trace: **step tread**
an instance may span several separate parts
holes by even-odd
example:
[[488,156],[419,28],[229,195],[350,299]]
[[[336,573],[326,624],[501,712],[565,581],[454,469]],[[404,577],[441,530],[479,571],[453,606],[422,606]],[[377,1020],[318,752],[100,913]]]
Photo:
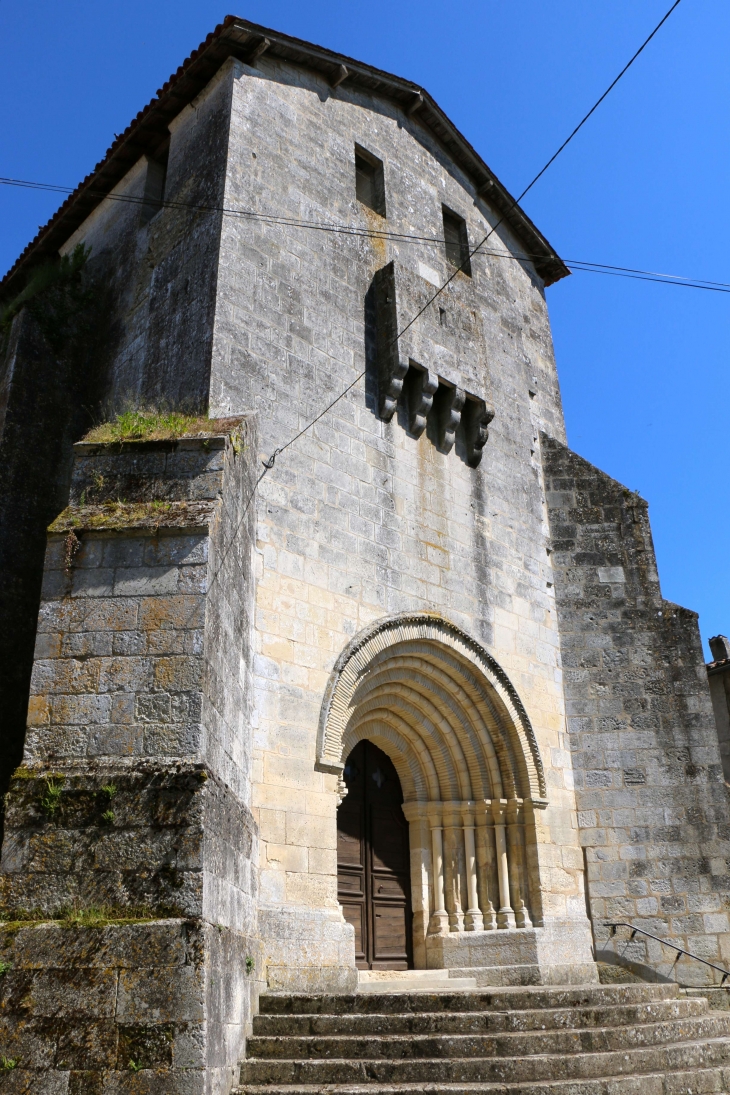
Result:
[[[415,1027],[424,1027],[423,1033],[439,1033],[438,1027],[484,1027],[474,1033],[498,1033],[510,1029],[523,1031],[538,1030],[592,1029],[597,1026],[615,1027],[643,1022],[657,1022],[701,1017],[711,1015],[706,999],[698,997],[647,1001],[628,1004],[610,1004],[511,1011],[506,1009],[473,1011],[423,1011],[399,1014],[373,1012],[342,1014],[260,1014],[253,1019],[254,1036],[298,1037],[305,1035],[329,1036],[331,1031],[311,1029],[317,1027],[332,1028],[332,1035],[337,1033],[358,1035],[364,1027],[387,1026],[389,1032],[407,1034],[421,1033]],[[442,1033],[452,1033],[447,1028]]]
[[[641,1082],[641,1091],[654,1095],[653,1084],[659,1082],[663,1087],[654,1090],[663,1094],[666,1071],[651,1071],[639,1075],[605,1076],[581,1080],[526,1081],[506,1084],[502,1082],[411,1083],[325,1084],[244,1084],[232,1089],[230,1095],[275,1095],[280,1092],[284,1095],[482,1095],[551,1095],[583,1095],[620,1095],[620,1086],[633,1085],[638,1078]],[[674,1083],[673,1090],[679,1094],[679,1084],[691,1084],[699,1093],[712,1091],[720,1095],[728,1090],[727,1085],[730,1081],[730,1069],[722,1065],[699,1069],[676,1070],[673,1074]],[[726,1081],[722,1087],[708,1088],[702,1081],[715,1078]]]
[[[396,1064],[400,1062],[423,1064],[429,1062],[449,1063],[470,1060],[490,1062],[495,1061],[525,1060],[531,1058],[553,1058],[564,1061],[566,1055],[564,1051],[554,1052],[547,1051],[528,1055],[522,1054],[512,1056],[508,1054],[483,1057],[471,1053],[463,1056],[401,1057],[386,1058],[380,1057],[305,1057],[301,1056],[272,1058],[266,1057],[247,1057],[241,1064],[261,1064],[274,1065],[305,1064],[310,1065],[319,1063],[327,1065],[356,1062],[360,1064]],[[571,1053],[571,1057],[594,1057],[602,1055],[638,1053],[654,1050],[658,1051],[701,1046],[726,1042],[730,1049],[730,1032],[726,1035],[692,1038],[686,1040],[661,1042],[654,1044],[631,1045],[623,1047],[579,1050]],[[407,1037],[404,1042],[411,1041]]]
[[[730,1036],[644,1047],[582,1053],[545,1053],[522,1057],[501,1056],[497,1057],[378,1059],[329,1058],[325,1059],[247,1059],[240,1067],[247,1074],[243,1084],[259,1083],[261,1071],[279,1072],[279,1078],[272,1081],[281,1085],[312,1082],[321,1084],[398,1083],[397,1072],[408,1070],[415,1074],[405,1078],[406,1082],[428,1082],[452,1082],[447,1072],[473,1072],[478,1068],[489,1069],[493,1074],[490,1078],[478,1076],[486,1082],[505,1081],[495,1071],[514,1074],[517,1082],[521,1070],[523,1083],[548,1082],[559,1063],[565,1080],[579,1081],[594,1080],[600,1071],[603,1076],[675,1072],[693,1068],[730,1067]],[[701,1053],[713,1055],[711,1060],[686,1060]],[[472,1082],[473,1077],[465,1077],[465,1082]],[[299,1074],[284,1077],[286,1072]],[[542,1070],[547,1073],[543,1078],[539,1074]]]
[[496,1007],[500,1010],[536,1010],[546,1006],[546,1001],[563,1000],[562,1006],[577,1006],[571,1001],[586,1000],[585,1006],[597,1006],[613,1001],[626,1003],[679,998],[679,990],[677,984],[632,984],[628,985],[584,986],[528,986],[485,988],[463,992],[459,991],[372,993],[332,994],[310,994],[270,993],[262,995],[259,1002],[260,1014],[341,1014],[361,1011],[371,1013],[378,1003],[387,1011],[416,1009],[426,1011],[429,998],[434,1001],[434,1010],[447,1010],[450,1003],[459,1011],[465,1010],[464,1005],[473,1001],[472,1011]]
[[[392,1033],[296,1034],[253,1035],[249,1040],[250,1054],[247,1060],[317,1060],[312,1050],[322,1053],[326,1048],[350,1050],[350,1057],[356,1048],[364,1050],[365,1055],[356,1059],[366,1059],[368,1050],[388,1046],[395,1051],[400,1047],[427,1046],[437,1041],[458,1051],[461,1044],[473,1047],[470,1057],[478,1057],[474,1050],[501,1045],[509,1050],[510,1041],[520,1046],[521,1055],[530,1055],[529,1046],[531,1042],[538,1044],[552,1041],[569,1043],[576,1040],[617,1041],[623,1037],[627,1039],[626,1045],[571,1048],[571,1052],[587,1053],[612,1052],[637,1048],[658,1048],[664,1045],[703,1042],[718,1037],[730,1037],[730,1014],[710,1013],[704,1015],[662,1019],[652,1022],[634,1023],[629,1027],[610,1025],[517,1031]],[[285,1057],[258,1056],[255,1050],[268,1051],[275,1048],[290,1049],[297,1051]],[[445,1053],[442,1058],[450,1058],[451,1054]],[[415,1059],[410,1052],[407,1059]],[[394,1054],[386,1059],[397,1059]],[[649,1041],[642,1042],[642,1036]]]

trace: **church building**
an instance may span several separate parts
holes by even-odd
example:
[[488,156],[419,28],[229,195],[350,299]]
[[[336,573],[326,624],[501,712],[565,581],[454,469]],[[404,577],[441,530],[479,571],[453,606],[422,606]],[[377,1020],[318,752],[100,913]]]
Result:
[[[545,290],[570,273],[558,254],[424,88],[369,65],[229,16],[163,86],[29,245],[0,284],[0,596],[5,813],[0,882],[0,1047],[22,1092],[71,1094],[263,1092],[425,1088],[428,1077],[530,1094],[565,1076],[565,1092],[604,1093],[589,1077],[687,1074],[686,1090],[723,1091],[730,1076],[730,1026],[675,989],[719,985],[730,962],[730,809],[696,614],[662,599],[645,501],[568,449]],[[550,1030],[540,1050],[522,1043],[506,1080],[492,1062],[473,1073],[362,1070],[362,1049],[325,1049],[296,1068],[282,1048],[286,1016],[364,1009],[400,984],[406,1000],[478,999],[507,1013],[531,991],[544,1007],[621,1007],[620,1037],[630,1039],[642,1008],[665,1008],[665,1034],[593,1048]]]

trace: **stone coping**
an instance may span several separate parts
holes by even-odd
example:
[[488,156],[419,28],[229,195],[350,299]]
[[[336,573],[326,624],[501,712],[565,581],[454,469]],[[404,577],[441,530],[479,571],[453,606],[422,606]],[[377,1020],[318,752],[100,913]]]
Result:
[[207,532],[218,503],[210,500],[196,501],[181,501],[119,503],[96,505],[69,505],[48,527],[48,534],[62,536],[72,532],[125,532],[130,529],[137,529],[142,534],[173,533],[181,530]]

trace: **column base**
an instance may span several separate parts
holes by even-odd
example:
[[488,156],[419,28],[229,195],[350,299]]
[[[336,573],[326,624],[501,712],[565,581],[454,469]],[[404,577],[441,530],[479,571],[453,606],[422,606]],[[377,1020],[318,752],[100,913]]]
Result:
[[497,928],[502,929],[513,929],[517,927],[517,925],[514,911],[509,907],[501,907],[496,916]]
[[437,911],[433,913],[430,919],[428,930],[428,935],[433,936],[448,935],[450,930],[448,914],[444,911]]
[[464,931],[480,931],[484,930],[484,920],[481,912],[478,910],[468,910],[464,915]]

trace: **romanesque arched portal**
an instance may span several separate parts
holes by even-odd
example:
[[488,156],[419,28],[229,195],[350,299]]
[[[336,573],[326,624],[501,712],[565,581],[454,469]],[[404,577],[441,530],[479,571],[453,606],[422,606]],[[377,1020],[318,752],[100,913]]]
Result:
[[508,677],[486,651],[457,627],[433,614],[415,614],[386,618],[359,635],[340,656],[330,678],[321,715],[318,746],[318,767],[341,774],[344,760],[359,740],[368,739],[389,755],[398,773],[404,793],[404,811],[410,825],[411,869],[414,915],[414,951],[422,963],[427,936],[540,925],[542,917],[534,819],[534,807],[545,805],[544,771],[530,721]]

